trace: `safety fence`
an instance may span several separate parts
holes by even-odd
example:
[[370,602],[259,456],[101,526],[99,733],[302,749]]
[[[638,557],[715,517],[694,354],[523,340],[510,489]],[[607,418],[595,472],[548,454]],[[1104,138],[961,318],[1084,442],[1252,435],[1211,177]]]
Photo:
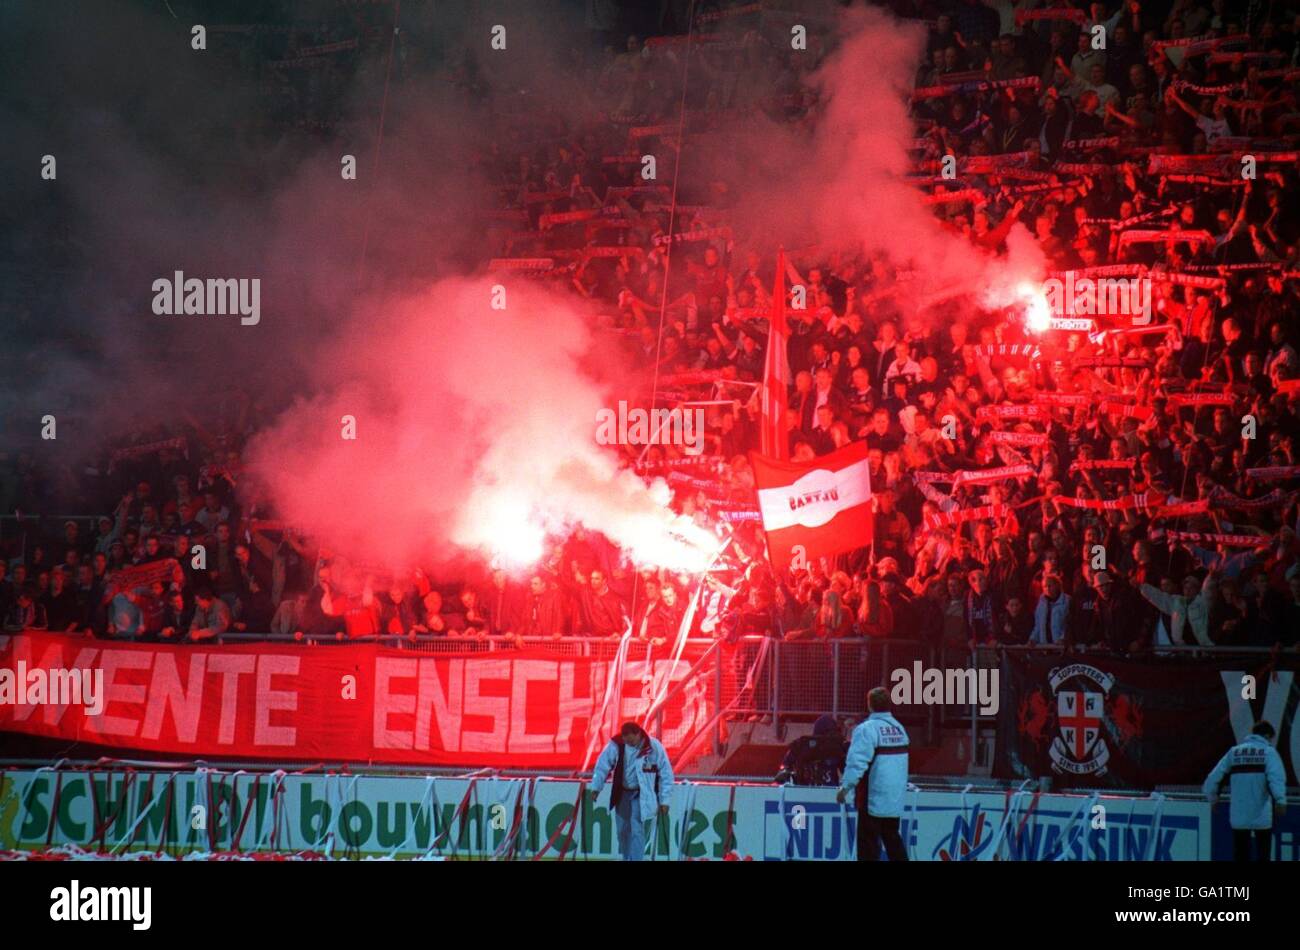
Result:
[[[616,825],[606,791],[594,795],[589,778],[504,778],[488,771],[453,777],[228,771],[208,768],[148,769],[111,763],[79,769],[58,766],[0,771],[0,858],[228,859],[606,860],[618,857]],[[900,832],[912,860],[1141,861],[1205,860],[1231,849],[1207,802],[1175,796],[1068,795],[1037,792],[1028,785],[1001,790],[910,786],[904,797]],[[856,856],[856,810],[835,800],[835,789],[744,783],[679,781],[672,787],[668,813],[655,820],[646,843],[645,860],[853,860]],[[1295,846],[1277,842],[1276,858],[1296,859]]]

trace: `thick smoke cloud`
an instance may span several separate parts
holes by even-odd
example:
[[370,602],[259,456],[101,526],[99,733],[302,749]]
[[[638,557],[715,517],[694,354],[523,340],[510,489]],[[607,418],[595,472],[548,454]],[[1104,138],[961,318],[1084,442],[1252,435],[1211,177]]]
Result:
[[[506,310],[490,309],[491,281],[484,278],[450,278],[403,299],[388,298],[363,308],[347,331],[322,353],[320,370],[330,381],[329,393],[289,410],[249,448],[255,478],[267,489],[283,515],[362,560],[399,566],[452,560],[462,551],[479,552],[511,566],[525,566],[540,556],[543,534],[580,525],[607,535],[636,559],[680,569],[701,569],[715,544],[708,534],[670,513],[663,483],[653,492],[593,440],[598,410],[615,398],[587,375],[580,364],[590,347],[589,316],[575,309],[571,300],[517,280],[508,290]],[[342,439],[343,416],[356,418],[356,440]]]
[[942,226],[915,186],[903,181],[913,168],[908,149],[918,133],[909,115],[908,102],[917,67],[924,59],[925,31],[922,25],[900,21],[880,10],[865,8],[845,12],[840,20],[842,40],[812,79],[823,110],[813,130],[749,115],[716,131],[702,159],[706,176],[722,177],[739,197],[732,213],[741,235],[764,235],[769,245],[776,239],[793,249],[816,243],[824,249],[860,248],[914,274],[902,294],[911,307],[963,290],[988,306],[1004,306],[1017,298],[1020,283],[1040,278],[1044,262],[1027,229],[1017,224],[1008,239],[1009,254],[1001,261]]
[[[617,364],[593,373],[591,314],[525,281],[509,280],[507,310],[488,309],[490,278],[475,270],[490,254],[480,213],[500,198],[474,171],[474,158],[495,147],[512,156],[515,114],[551,110],[583,123],[597,119],[576,79],[556,65],[579,38],[577,28],[526,4],[485,5],[407,24],[427,44],[406,43],[394,68],[405,73],[385,97],[386,57],[363,59],[337,97],[343,112],[336,141],[270,132],[268,96],[248,75],[190,51],[188,25],[212,10],[176,1],[176,21],[136,6],[108,15],[83,5],[75,32],[49,8],[7,18],[9,43],[60,54],[11,59],[2,116],[14,133],[15,215],[68,235],[66,276],[49,314],[25,314],[33,374],[9,414],[20,421],[57,407],[81,422],[58,447],[86,457],[107,438],[206,408],[231,384],[250,392],[254,423],[264,430],[245,453],[252,477],[240,489],[261,494],[275,512],[358,558],[401,567],[483,551],[526,562],[547,530],[583,524],[655,563],[691,568],[714,542],[673,521],[662,484],[649,490],[593,441],[596,413],[623,395],[604,381],[625,375]],[[776,244],[860,245],[918,271],[917,294],[1011,284],[1035,271],[1027,234],[1012,237],[1012,263],[997,264],[939,226],[903,177],[914,132],[904,103],[924,36],[876,12],[846,17],[842,43],[816,78],[826,110],[812,135],[755,118],[687,144],[681,161],[686,175],[727,178],[739,200],[732,215],[740,240],[770,255]],[[152,280],[180,269],[189,275],[261,278],[263,320],[254,328],[228,317],[160,317],[149,312]],[[420,67],[421,47],[433,67],[455,58],[480,92],[472,99]],[[511,54],[488,60],[487,26],[508,24]],[[45,274],[50,262],[9,244],[11,267]],[[61,155],[59,182],[40,182],[32,171],[46,151]],[[359,181],[342,181],[338,163],[344,153],[358,156]],[[341,439],[342,416],[357,419],[357,440]],[[380,108],[386,111],[382,152],[375,156]]]

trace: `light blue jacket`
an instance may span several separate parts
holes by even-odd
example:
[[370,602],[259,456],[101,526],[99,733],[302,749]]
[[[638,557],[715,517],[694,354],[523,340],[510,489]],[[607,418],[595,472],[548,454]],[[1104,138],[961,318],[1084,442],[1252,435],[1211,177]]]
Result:
[[1252,734],[1225,754],[1207,778],[1203,786],[1203,793],[1213,801],[1226,777],[1230,779],[1230,824],[1234,830],[1258,830],[1271,829],[1273,822],[1273,802],[1284,803],[1286,794],[1284,766],[1281,757],[1268,740],[1258,735]]
[[[1058,595],[1055,603],[1049,603],[1045,594],[1041,595],[1035,609],[1035,623],[1030,638],[1030,643],[1044,645],[1060,644],[1064,642],[1069,622],[1071,599],[1063,592]],[[1047,614],[1051,611],[1051,642],[1047,642]]]
[[[663,746],[657,739],[648,736],[637,750],[628,750],[638,779],[641,816],[644,821],[655,817],[659,805],[668,805],[671,800],[674,778],[671,765]],[[620,740],[616,737],[606,745],[595,765],[590,790],[594,793],[599,793],[618,762]],[[630,761],[625,760],[625,774]]]
[[853,730],[841,787],[849,797],[863,776],[867,776],[867,812],[874,817],[901,817],[904,795],[908,782],[908,737],[902,725],[889,712],[875,712]]

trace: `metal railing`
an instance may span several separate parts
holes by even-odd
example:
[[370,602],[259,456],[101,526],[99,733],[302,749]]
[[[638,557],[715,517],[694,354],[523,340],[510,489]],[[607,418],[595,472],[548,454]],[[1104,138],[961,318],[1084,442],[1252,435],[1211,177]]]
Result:
[[[876,686],[889,688],[892,671],[919,662],[927,667],[934,662],[934,649],[918,641],[890,639],[769,640],[766,656],[760,659],[762,638],[750,637],[738,641],[729,659],[730,669],[719,670],[719,708],[727,708],[735,717],[754,716],[769,720],[779,733],[783,721],[793,718],[806,719],[828,714],[841,718],[864,718],[867,713],[867,693]],[[898,707],[895,712],[903,722],[925,727],[930,735],[940,723],[937,707]]]
[[[393,648],[428,653],[490,652],[517,650],[520,646],[529,649],[539,649],[556,655],[608,661],[614,659],[620,648],[619,639],[579,636],[547,637],[490,635],[481,637],[429,634],[368,636],[364,637],[306,636],[300,639],[291,634],[227,631],[208,643],[227,644],[270,642],[326,647],[336,645],[371,643]],[[633,640],[628,645],[628,660],[641,663],[647,659],[663,659],[668,655],[667,646],[653,646],[645,641]],[[716,644],[716,640],[695,638],[685,642],[690,657]]]

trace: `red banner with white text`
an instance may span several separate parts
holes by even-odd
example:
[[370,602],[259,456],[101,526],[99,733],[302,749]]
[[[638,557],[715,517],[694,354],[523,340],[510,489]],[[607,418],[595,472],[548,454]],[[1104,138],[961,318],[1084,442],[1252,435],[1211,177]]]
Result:
[[[697,651],[691,649],[675,664],[667,650],[635,653],[620,666],[614,659],[562,656],[540,649],[430,654],[367,643],[310,646],[264,643],[211,646],[123,643],[29,631],[0,639],[0,731],[67,742],[66,756],[79,756],[75,743],[121,750],[122,754],[152,753],[212,760],[294,760],[530,768],[581,767],[593,732],[605,738],[624,720],[640,720],[652,700],[665,695],[662,741],[673,757],[712,716],[712,676],[691,674]],[[54,671],[78,673],[85,693],[62,706],[56,703]]]

